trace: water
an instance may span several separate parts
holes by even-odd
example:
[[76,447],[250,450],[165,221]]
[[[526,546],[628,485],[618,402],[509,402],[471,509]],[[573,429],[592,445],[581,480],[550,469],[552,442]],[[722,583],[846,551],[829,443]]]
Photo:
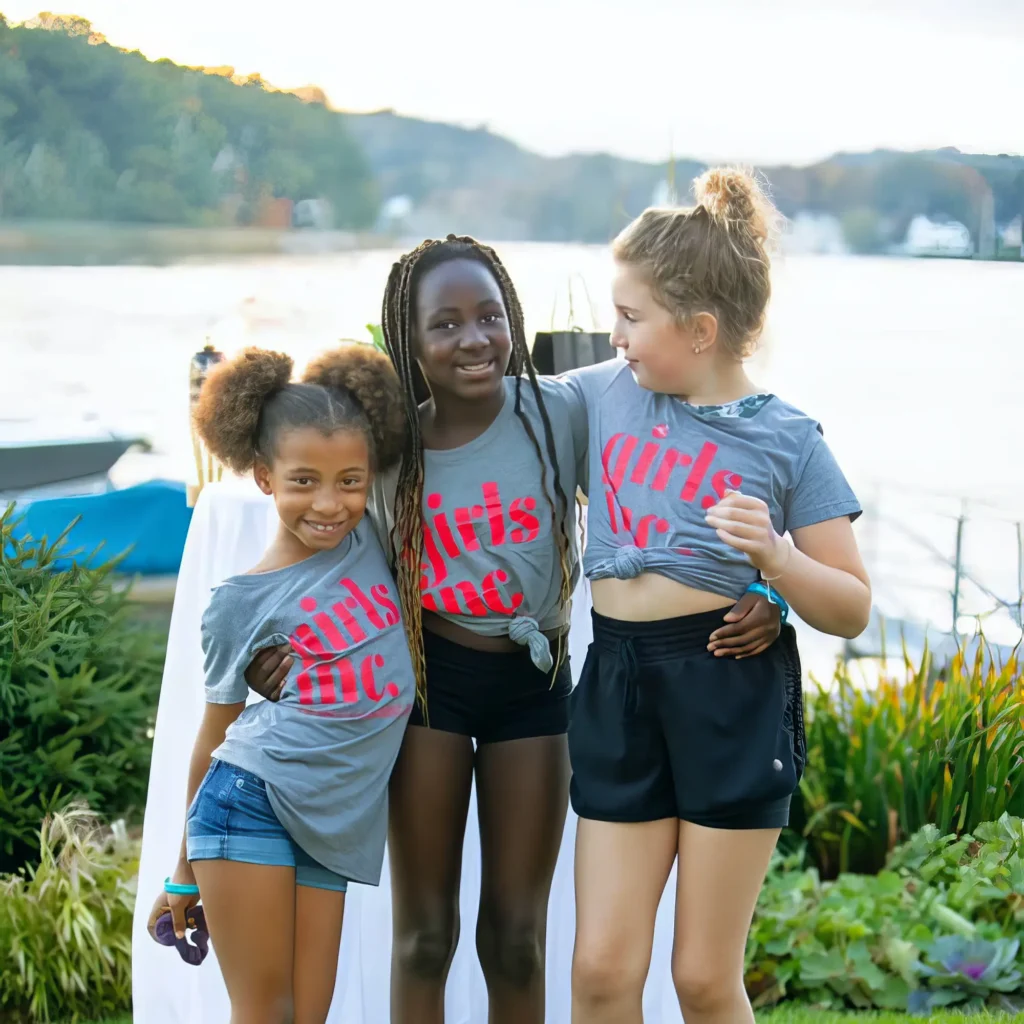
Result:
[[[789,256],[778,264],[766,343],[754,366],[754,378],[822,421],[830,444],[866,504],[881,505],[882,515],[865,516],[859,532],[883,609],[949,628],[952,573],[905,532],[923,537],[947,557],[953,555],[956,519],[966,498],[965,562],[985,586],[1004,599],[1016,598],[1018,575],[1015,522],[1024,519],[1024,462],[1021,458],[1021,403],[1024,390],[1024,268],[1014,264]],[[187,420],[187,361],[207,338],[227,352],[247,343],[283,347],[300,363],[340,337],[366,337],[365,324],[379,320],[382,291],[396,252],[372,251],[338,255],[195,263],[164,268],[0,268],[0,419],[26,418],[53,430],[84,419],[149,437],[157,450],[153,456],[129,458],[119,468],[120,480],[157,475],[183,478],[190,472],[191,452]],[[500,250],[524,302],[528,333],[568,325],[571,301],[575,324],[607,328],[610,318],[608,253],[599,247],[507,245]],[[986,629],[998,640],[1012,643],[1019,633],[1006,613],[987,619]],[[968,615],[990,611],[994,601],[968,584],[961,608]]]

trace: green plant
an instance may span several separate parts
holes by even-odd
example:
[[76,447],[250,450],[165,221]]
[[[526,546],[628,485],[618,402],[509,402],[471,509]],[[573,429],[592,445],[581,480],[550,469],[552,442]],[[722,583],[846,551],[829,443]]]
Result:
[[45,820],[38,835],[38,865],[0,880],[0,1016],[21,1022],[93,1019],[123,1012],[131,1005],[131,935],[139,846],[128,841],[123,826],[100,831],[96,818],[85,808],[73,805]]
[[809,695],[807,713],[808,764],[794,808],[793,826],[807,839],[809,854],[825,879],[847,871],[875,873],[898,843],[927,824],[935,824],[942,834],[970,831],[983,822],[996,820],[1005,812],[1024,815],[1024,677],[1015,658],[997,668],[980,648],[972,663],[959,656],[952,661],[944,678],[932,679],[929,654],[916,669],[905,656],[906,678],[884,678],[874,690],[856,686],[845,667],[838,668],[832,689],[818,685]]
[[924,1013],[934,1008],[960,1004],[980,1009],[1000,995],[1012,995],[1021,990],[1023,977],[1017,963],[1020,941],[1016,939],[972,940],[959,936],[946,936],[935,941],[926,952],[920,969],[923,978],[927,980],[928,989],[913,993],[910,1002],[911,1012]]
[[52,542],[16,536],[13,508],[0,515],[0,737],[0,872],[12,871],[35,858],[37,828],[45,816],[77,799],[110,818],[144,805],[150,755],[152,724],[163,661],[163,641],[154,630],[131,622],[127,591],[115,586],[116,559],[92,568],[75,563],[65,571],[54,570],[55,560],[76,554],[65,550],[67,531]]
[[[759,1024],[908,1024],[907,1015],[901,1012],[832,1013],[798,1006],[788,1006],[755,1015]],[[972,1013],[968,1016],[956,1010],[946,1013],[930,1013],[927,1024],[1024,1024],[1024,1015],[1016,1014],[1011,1016],[1001,1012],[996,1013],[984,1012]],[[131,1024],[127,1021],[115,1024]]]
[[367,329],[371,336],[373,347],[387,355],[387,350],[382,327],[380,324],[366,324]]
[[775,857],[760,898],[748,941],[746,987],[756,1006],[765,1007],[792,998],[822,1009],[917,1009],[958,1003],[1007,1007],[1023,987],[1019,941],[1024,935],[1024,821],[1004,815],[998,822],[981,825],[974,834],[944,835],[929,825],[894,852],[879,875],[844,874],[834,881],[822,881],[816,869],[804,867],[801,852]]

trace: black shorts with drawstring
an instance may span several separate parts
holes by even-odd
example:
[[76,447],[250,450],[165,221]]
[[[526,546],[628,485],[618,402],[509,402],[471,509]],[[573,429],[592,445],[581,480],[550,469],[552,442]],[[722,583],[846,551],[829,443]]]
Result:
[[721,611],[650,622],[624,622],[593,613],[594,638],[571,702],[568,741],[572,769],[571,804],[579,817],[614,822],[641,822],[675,818],[718,829],[775,829],[788,825],[791,798],[798,785],[806,757],[800,664],[794,630],[788,625],[768,651],[745,659],[717,658],[706,650],[711,633],[721,625]]

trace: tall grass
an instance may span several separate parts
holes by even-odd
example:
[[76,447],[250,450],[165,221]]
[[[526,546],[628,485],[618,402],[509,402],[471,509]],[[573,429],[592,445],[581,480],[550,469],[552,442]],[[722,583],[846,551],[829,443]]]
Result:
[[1000,666],[996,664],[982,644],[969,662],[961,652],[940,675],[934,676],[929,652],[916,668],[904,654],[905,677],[884,677],[874,690],[855,686],[846,667],[838,668],[832,688],[817,685],[807,697],[808,764],[794,809],[793,826],[807,838],[809,851],[823,878],[833,878],[842,872],[876,873],[893,847],[927,823],[936,825],[942,834],[969,832],[981,823],[998,819],[1004,812],[1024,817],[1024,679],[1016,655]]
[[124,1012],[131,1004],[131,932],[139,847],[129,841],[122,826],[101,830],[95,816],[78,804],[47,818],[39,832],[38,864],[0,880],[0,948],[3,957],[0,972],[0,1019],[43,1024],[59,1020],[94,1020]]

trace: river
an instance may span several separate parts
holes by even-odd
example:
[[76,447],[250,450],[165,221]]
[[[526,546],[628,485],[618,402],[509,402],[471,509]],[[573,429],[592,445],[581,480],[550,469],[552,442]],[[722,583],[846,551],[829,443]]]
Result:
[[[1016,522],[1024,518],[1024,314],[1024,266],[1009,263],[789,256],[778,261],[768,331],[752,372],[757,381],[822,421],[829,443],[871,512],[858,529],[876,581],[876,597],[889,612],[949,626],[949,575],[906,531],[952,556],[956,521],[966,499],[965,561],[985,586],[1004,598],[1015,598],[1018,581]],[[189,471],[191,451],[187,424],[187,372],[190,355],[207,339],[228,352],[246,342],[282,347],[301,361],[341,337],[366,337],[366,323],[379,321],[384,280],[397,252],[366,251],[333,255],[184,263],[167,267],[0,267],[0,420],[30,419],[50,430],[70,430],[87,416],[114,429],[143,433],[156,446],[153,456],[127,457],[117,471],[121,481],[156,475],[183,478]],[[528,333],[569,326],[570,315],[578,327],[609,327],[609,253],[602,247],[512,244],[499,249],[524,302]],[[968,613],[988,611],[992,600],[967,588],[963,606]],[[989,621],[999,640],[1013,641],[1013,625],[1005,614]]]

